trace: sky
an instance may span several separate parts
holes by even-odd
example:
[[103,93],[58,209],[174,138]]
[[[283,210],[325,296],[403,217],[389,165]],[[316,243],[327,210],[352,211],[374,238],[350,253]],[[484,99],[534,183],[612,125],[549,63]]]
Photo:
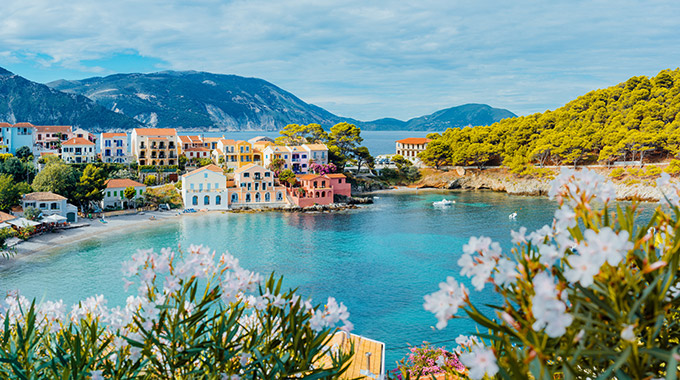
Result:
[[57,2],[52,0],[2,0],[0,7],[0,66],[36,82],[46,83],[58,79],[81,79],[124,72],[152,72],[166,70],[194,70],[261,78],[338,115],[366,121],[390,116],[404,120],[465,103],[484,103],[523,115],[554,109],[591,90],[612,86],[636,75],[655,76],[660,70],[680,67],[680,1],[591,0],[587,1],[480,1],[434,0],[404,1],[362,0],[189,0],[73,0]]

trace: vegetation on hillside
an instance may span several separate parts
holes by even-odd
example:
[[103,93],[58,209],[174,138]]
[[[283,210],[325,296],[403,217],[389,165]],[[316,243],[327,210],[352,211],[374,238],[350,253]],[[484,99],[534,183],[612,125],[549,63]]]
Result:
[[440,135],[435,133],[428,136],[434,140],[419,157],[430,166],[455,165],[473,165],[481,168],[490,164],[501,164],[510,168],[515,174],[525,172],[535,166],[555,165],[610,164],[616,161],[648,161],[652,159],[680,158],[680,69],[662,71],[655,77],[637,76],[615,86],[590,92],[553,111],[503,120],[490,126],[458,129],[449,129]]

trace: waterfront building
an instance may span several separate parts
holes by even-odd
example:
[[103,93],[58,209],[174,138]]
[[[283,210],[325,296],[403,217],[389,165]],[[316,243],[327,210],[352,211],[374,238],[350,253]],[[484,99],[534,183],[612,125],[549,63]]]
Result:
[[131,135],[131,144],[134,156],[135,156],[139,165],[163,166],[168,165],[170,166],[178,164],[179,146],[177,133],[174,128],[135,128]]
[[396,154],[403,156],[405,158],[410,160],[415,163],[420,161],[417,157],[418,154],[426,149],[427,145],[431,140],[426,138],[416,138],[412,137],[396,141]]
[[309,165],[313,162],[320,165],[324,165],[328,164],[328,147],[324,144],[303,144],[302,146],[308,153]]
[[35,126],[29,123],[18,123],[13,125],[8,123],[0,123],[0,153],[8,153],[15,154],[18,149],[25,146],[29,147],[34,152]]
[[128,137],[126,133],[102,133],[99,140],[100,142],[100,149],[102,162],[109,163],[127,163],[131,162],[132,158],[129,154],[128,143]]
[[234,180],[235,188],[230,191],[230,197],[229,202],[232,208],[237,207],[279,207],[287,204],[286,193],[285,187],[278,184],[277,183],[273,172],[259,165],[253,164],[249,164],[235,170],[234,175]]
[[[103,191],[103,198],[101,202],[101,209],[112,208],[127,208],[131,206],[128,202],[132,201],[134,202],[142,198],[146,190],[146,185],[130,179],[110,179],[105,182],[105,188]],[[126,198],[124,193],[126,188],[133,187],[135,190],[135,196],[130,200]]]
[[321,175],[310,173],[296,176],[301,187],[294,187],[288,188],[288,193],[293,202],[300,207],[306,207],[314,205],[326,205],[334,203],[334,194],[347,196],[351,196],[351,186],[344,175],[338,173]]
[[63,142],[73,138],[72,126],[35,126],[35,145],[41,150],[55,150],[59,148]]
[[218,166],[212,164],[207,166],[194,170],[182,176],[182,197],[185,208],[216,210],[226,210],[229,208],[228,201],[227,178],[222,169]]
[[282,159],[284,162],[283,170],[287,169],[291,169],[292,165],[291,158],[291,152],[290,148],[286,146],[271,145],[264,148],[263,153],[263,166],[268,167],[274,159]]
[[90,163],[95,162],[96,157],[95,144],[87,139],[77,137],[73,137],[67,141],[61,143],[60,158],[67,163]]
[[26,208],[31,207],[38,209],[41,213],[43,217],[56,214],[67,218],[67,221],[73,223],[77,222],[78,218],[78,211],[77,207],[71,204],[67,203],[67,198],[51,192],[35,192],[31,193],[25,194],[20,201],[22,207],[13,210],[15,216],[23,216],[23,212]]
[[180,143],[180,148],[182,152],[184,152],[191,148],[203,147],[203,142],[200,136],[196,135],[181,135],[178,136]]

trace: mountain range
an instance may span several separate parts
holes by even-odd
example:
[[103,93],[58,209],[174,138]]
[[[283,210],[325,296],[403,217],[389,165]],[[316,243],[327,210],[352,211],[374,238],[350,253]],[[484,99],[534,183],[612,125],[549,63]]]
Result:
[[168,71],[146,74],[117,74],[80,80],[58,80],[45,85],[33,82],[0,68],[0,121],[15,122],[26,121],[36,124],[68,124],[94,131],[125,130],[141,126],[177,128],[181,130],[211,130],[228,131],[251,130],[279,130],[290,123],[301,124],[317,123],[327,127],[345,121],[355,124],[365,130],[423,130],[442,131],[447,128],[473,125],[489,125],[504,118],[515,116],[512,112],[482,104],[468,104],[438,111],[432,114],[404,121],[388,118],[365,122],[335,115],[320,107],[305,102],[288,92],[262,79],[191,71]]

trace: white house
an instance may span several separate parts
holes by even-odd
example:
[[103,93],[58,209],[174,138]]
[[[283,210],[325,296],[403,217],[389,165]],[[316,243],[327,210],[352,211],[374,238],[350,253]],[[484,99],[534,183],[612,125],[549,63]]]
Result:
[[126,188],[131,187],[135,188],[135,195],[131,200],[137,200],[142,197],[146,190],[146,185],[143,184],[130,179],[110,179],[105,182],[106,187],[103,191],[104,196],[101,202],[102,209],[106,209],[107,207],[120,208],[128,208],[129,204],[128,205],[129,200],[125,196],[124,192]]
[[61,144],[61,159],[67,163],[91,163],[95,161],[96,153],[94,143],[84,138],[74,137]]
[[27,207],[33,207],[37,209],[41,212],[43,217],[55,214],[60,215],[67,218],[67,221],[73,223],[77,222],[78,212],[77,207],[71,204],[67,203],[67,198],[51,192],[36,192],[25,194],[21,200],[21,215],[15,214],[17,216],[22,216]]
[[129,153],[128,142],[128,137],[126,133],[102,133],[100,137],[100,149],[102,161],[106,163],[128,163],[132,161],[132,157]]
[[324,165],[328,164],[328,147],[324,144],[303,144],[302,146],[308,153],[308,159],[310,164],[313,162],[320,165]]
[[185,208],[189,208],[215,210],[228,210],[228,203],[227,178],[223,171],[223,169],[212,164],[187,173],[182,176],[182,197]]

